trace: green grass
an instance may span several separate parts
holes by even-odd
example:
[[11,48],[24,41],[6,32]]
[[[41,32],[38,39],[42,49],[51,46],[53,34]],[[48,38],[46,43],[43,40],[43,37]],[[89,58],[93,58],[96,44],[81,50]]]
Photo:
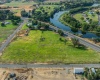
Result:
[[78,13],[74,15],[74,18],[82,23],[84,23],[84,20],[81,20],[81,18],[82,16],[83,18],[82,13]]
[[[88,11],[84,12],[87,14],[89,19],[92,19],[92,21],[97,22],[98,22],[98,16],[95,12],[93,17],[91,14],[90,15]],[[78,13],[74,15],[74,18],[81,22],[81,23],[85,23],[85,20],[81,20],[81,17],[83,17],[82,13]]]
[[4,5],[8,6],[12,6],[12,7],[25,5],[30,5],[30,6],[37,3],[33,2],[35,1],[24,2],[24,3],[21,1],[13,1],[9,3],[5,3]]
[[28,28],[25,23],[22,28],[22,30],[28,29]]
[[[3,41],[7,39],[8,36],[12,33],[13,33],[13,31],[18,27],[11,24],[7,24],[6,26],[2,27],[0,22],[0,43],[1,45]],[[10,21],[9,20],[9,22],[10,22]]]
[[[44,62],[57,63],[61,62],[62,63],[99,63],[100,61],[100,53],[97,53],[89,49],[90,50],[84,49],[74,48],[72,42],[68,40],[66,44],[62,41],[59,40],[60,36],[56,33],[51,31],[44,31],[42,34],[42,31],[36,30],[32,31],[30,31],[29,36],[27,36],[19,37],[8,46],[5,50],[2,56],[1,55],[1,60],[4,62],[19,63],[23,62],[28,63],[26,62],[30,63],[39,62],[43,63]],[[41,36],[45,38],[45,40],[44,41],[40,41],[40,38]],[[64,38],[61,39],[65,40]]]

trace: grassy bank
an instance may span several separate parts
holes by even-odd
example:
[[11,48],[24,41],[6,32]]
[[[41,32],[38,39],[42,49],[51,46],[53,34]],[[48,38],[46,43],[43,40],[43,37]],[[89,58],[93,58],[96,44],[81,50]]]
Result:
[[72,27],[72,26],[63,20],[63,18],[66,13],[65,13],[61,15],[59,19],[59,21],[63,24],[67,26]]

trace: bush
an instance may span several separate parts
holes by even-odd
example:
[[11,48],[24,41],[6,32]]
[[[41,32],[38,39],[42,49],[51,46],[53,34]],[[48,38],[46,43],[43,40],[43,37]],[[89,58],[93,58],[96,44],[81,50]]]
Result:
[[3,27],[6,25],[2,22],[1,25]]

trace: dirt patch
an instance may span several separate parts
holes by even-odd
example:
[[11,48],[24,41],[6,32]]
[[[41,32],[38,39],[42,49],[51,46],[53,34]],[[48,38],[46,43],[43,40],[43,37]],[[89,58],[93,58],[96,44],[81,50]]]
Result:
[[17,34],[18,37],[20,37],[28,35],[28,34],[30,30],[28,29],[26,30],[20,30]]

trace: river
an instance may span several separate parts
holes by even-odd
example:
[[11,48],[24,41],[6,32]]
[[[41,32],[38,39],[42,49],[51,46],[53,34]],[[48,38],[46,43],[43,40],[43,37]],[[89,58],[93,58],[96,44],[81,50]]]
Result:
[[[59,21],[60,16],[66,12],[69,12],[67,11],[60,11],[56,13],[55,13],[53,18],[50,18],[50,22],[54,24],[54,26],[55,26],[66,31],[68,31],[72,33],[74,32],[72,32],[70,27],[65,25]],[[100,38],[100,35],[99,37],[95,34],[90,32],[88,32],[85,34],[81,36],[84,38]],[[78,31],[77,34],[82,34],[81,31]],[[95,4],[92,6],[96,6],[100,4]]]

